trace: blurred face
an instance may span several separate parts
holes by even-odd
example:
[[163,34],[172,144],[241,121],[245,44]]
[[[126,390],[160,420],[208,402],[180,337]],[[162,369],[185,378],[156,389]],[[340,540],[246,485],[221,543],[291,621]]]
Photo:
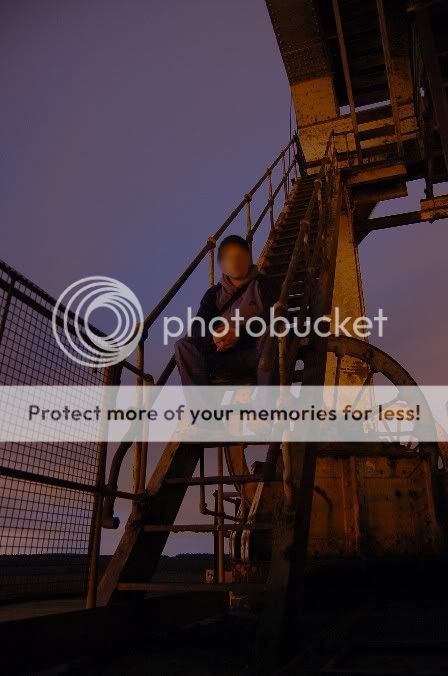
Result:
[[250,253],[240,246],[233,243],[228,243],[222,250],[219,263],[223,273],[234,279],[243,279],[248,276],[251,265],[251,260]]

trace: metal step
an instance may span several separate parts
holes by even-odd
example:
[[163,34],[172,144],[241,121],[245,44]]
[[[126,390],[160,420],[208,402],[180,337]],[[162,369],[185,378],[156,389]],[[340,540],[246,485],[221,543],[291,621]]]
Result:
[[[252,483],[264,482],[268,480],[263,474],[256,475],[248,474],[250,475],[217,476],[197,477],[186,478],[184,477],[179,477],[167,478],[164,482],[168,485],[186,485],[190,486],[201,485],[228,485]],[[268,481],[277,481],[280,479],[272,478]],[[216,446],[218,442],[214,442]]]
[[[158,524],[150,524],[144,525],[143,530],[146,532],[162,532],[183,533],[187,532],[200,533],[233,532],[247,530],[254,530],[267,531],[272,529],[272,524],[268,523],[234,523],[221,525],[207,524],[184,524],[180,525]],[[280,481],[279,479],[275,481]]]
[[383,126],[365,130],[363,131],[359,131],[359,140],[362,141],[368,140],[375,139],[379,137],[389,136],[395,136],[396,132],[395,127],[392,123],[391,125],[383,125]]
[[[270,269],[268,272],[269,277],[283,277],[285,276],[288,269],[286,265],[283,269],[279,269],[279,266]],[[297,267],[296,274],[299,275],[305,272],[305,266],[302,264]],[[298,282],[294,282],[295,285]]]
[[[278,238],[275,239],[273,244],[279,244],[279,243],[283,245],[287,242],[294,242],[296,241],[298,232],[297,233],[291,232],[282,232],[281,234],[280,232]],[[310,241],[312,236],[311,234],[310,239]]]
[[266,591],[266,584],[258,583],[187,583],[137,583],[127,582],[117,584],[117,591],[163,592],[170,592],[174,593],[185,592],[233,592],[237,594],[241,594]]
[[281,262],[284,260],[289,263],[290,253],[291,255],[291,249],[286,250],[288,251],[282,252],[272,252],[266,259],[270,261]]
[[386,104],[386,105],[376,108],[359,111],[358,110],[356,114],[358,125],[382,119],[388,118],[392,119],[392,109],[390,104]]
[[365,641],[355,642],[348,646],[317,672],[320,674],[330,676],[398,676],[412,673],[413,676],[441,676],[447,674],[448,654],[448,642],[444,641]]
[[352,71],[356,73],[363,72],[370,70],[371,68],[375,68],[380,66],[385,67],[384,56],[381,50],[376,52],[366,54],[362,54],[358,56],[352,56],[350,60],[350,64]]
[[387,86],[383,87],[379,87],[366,90],[361,90],[354,92],[355,106],[361,106],[376,103],[382,101],[389,100],[389,91]]
[[298,234],[299,230],[300,230],[301,222],[304,216],[299,218],[294,217],[290,217],[284,220],[282,224],[276,232],[276,236],[278,237],[285,234],[289,234],[294,233]]
[[364,89],[369,89],[381,87],[387,87],[387,76],[384,68],[374,73],[361,73],[357,75],[352,75],[352,83],[353,91]]

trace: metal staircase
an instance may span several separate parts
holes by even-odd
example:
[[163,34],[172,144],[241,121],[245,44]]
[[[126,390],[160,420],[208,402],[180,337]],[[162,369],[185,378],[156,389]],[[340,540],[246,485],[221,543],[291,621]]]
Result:
[[[309,537],[317,461],[325,443],[273,443],[267,450],[264,463],[259,462],[251,474],[246,463],[244,443],[216,447],[216,474],[209,476],[205,473],[205,444],[173,442],[166,445],[150,478],[146,484],[147,442],[136,442],[134,446],[134,493],[133,508],[118,546],[97,588],[95,564],[99,550],[99,540],[93,540],[89,595],[93,606],[142,601],[148,593],[165,593],[168,613],[175,613],[179,592],[247,595],[251,598],[263,595],[263,607],[253,651],[252,666],[256,674],[271,673],[276,659],[285,646],[294,647]],[[340,222],[344,213],[347,218],[352,208],[339,164],[335,133],[331,132],[317,172],[310,175],[296,135],[204,247],[147,318],[136,361],[137,383],[164,385],[175,367],[172,357],[157,380],[144,370],[144,344],[151,326],[204,258],[209,257],[209,283],[214,284],[215,248],[218,240],[241,213],[245,213],[246,236],[250,244],[265,219],[270,223],[269,233],[258,261],[259,270],[268,277],[277,293],[276,315],[290,318],[302,334],[306,321],[331,314]],[[367,368],[365,386],[369,386],[374,373],[381,373],[400,385],[415,382],[390,357],[362,340],[350,339],[340,341],[312,333],[304,339],[293,335],[269,338],[262,356],[262,369],[278,367],[280,386],[299,382],[304,385],[325,385],[328,351],[336,354],[336,386],[343,356],[359,358]],[[214,584],[158,584],[153,578],[170,533],[211,533],[214,537],[215,549]],[[95,516],[96,532],[118,526],[114,505],[121,465],[132,444],[124,441],[115,452],[108,481],[99,487]],[[250,561],[253,534],[259,538],[267,566],[260,565],[261,574],[236,576],[233,582],[225,582],[224,538],[229,537],[231,554],[234,560],[245,547]],[[187,490],[192,486],[199,488],[199,514],[211,516],[211,523],[176,523]],[[263,185],[269,197],[256,217],[251,207],[253,196]],[[270,485],[275,485],[274,498],[268,509],[260,495]],[[116,367],[105,375],[110,384],[119,384],[120,369]],[[215,486],[214,507],[207,505],[205,491],[206,486]],[[422,463],[429,462],[436,451],[422,447]],[[275,199],[284,195],[283,206],[275,217]],[[390,452],[398,458],[404,454],[397,445],[390,444]],[[272,175],[277,167],[282,172],[277,186]],[[378,443],[374,454],[385,452]],[[301,403],[306,404],[306,388]],[[227,505],[235,507],[232,515]],[[361,443],[357,453],[364,452]]]
[[[213,532],[218,544],[215,585],[203,585],[204,590],[233,591],[260,590],[260,585],[235,583],[224,585],[223,543],[225,535],[250,529],[251,525],[244,519],[224,524],[224,503],[228,497],[222,488],[228,484],[235,486],[237,507],[243,505],[242,515],[249,513],[244,506],[257,484],[266,480],[281,481],[281,477],[267,475],[272,464],[267,462],[264,470],[252,475],[242,461],[244,446],[217,448],[217,476],[204,477],[204,446],[200,444],[168,443],[146,487],[142,484],[147,448],[140,442],[136,447],[139,472],[135,482],[136,488],[140,488],[142,499],[135,502],[120,543],[99,585],[97,602],[102,605],[119,600],[141,597],[149,591],[168,591],[169,587],[151,581],[170,532]],[[277,290],[276,312],[293,319],[303,328],[307,315],[312,317],[331,310],[331,303],[337,236],[337,215],[341,207],[342,194],[333,135],[330,135],[319,173],[308,176],[303,162],[298,137],[294,138],[276,162],[283,164],[282,179],[274,191],[272,184],[272,166],[267,173],[269,199],[261,214],[273,218],[273,202],[283,187],[285,203],[272,227],[258,262],[260,270],[268,276]],[[327,349],[320,339],[305,346],[294,341],[272,338],[263,356],[264,368],[273,368],[274,352],[279,351],[280,384],[287,384],[297,378],[295,367],[299,352],[305,363],[300,379],[307,383],[323,383]],[[214,516],[214,524],[174,524],[187,489],[192,484],[200,487],[200,512]],[[282,451],[285,504],[292,509],[300,479],[296,475],[290,449],[284,444]],[[116,453],[107,485],[111,493],[116,489],[121,463],[130,445],[123,443]],[[117,527],[118,522],[113,513],[114,497],[106,497],[102,511],[102,526]],[[253,225],[250,210],[251,193],[242,201],[246,208],[247,238],[251,241],[261,222],[260,216]],[[209,510],[205,503],[204,486],[217,485],[215,510]],[[166,298],[175,294],[176,284],[151,315],[150,320],[162,311]],[[171,359],[157,383],[165,383],[174,365]],[[213,252],[217,236],[208,240],[206,252]],[[264,531],[272,529],[272,524],[258,524],[253,527]],[[287,168],[285,159],[293,146],[295,153]],[[214,261],[211,257],[209,269],[212,284]],[[226,456],[229,473],[224,476],[223,463]],[[279,449],[271,448],[269,457],[275,457]],[[139,363],[142,372],[143,352],[141,348]],[[200,476],[193,476],[199,462]],[[171,589],[179,592],[179,584]],[[140,381],[146,376],[140,372]]]
[[[333,47],[334,58],[341,61],[344,78],[342,82],[338,82],[339,94],[342,100],[346,100],[349,105],[352,120],[354,141],[356,150],[356,159],[359,164],[377,159],[379,148],[388,160],[397,157],[402,158],[404,153],[402,126],[399,107],[391,83],[393,76],[389,41],[383,0],[369,0],[362,2],[358,0],[333,0],[333,11],[338,48]],[[377,121],[376,125],[372,127],[371,120]]]
[[[103,655],[112,628],[117,625],[132,649],[147,639],[147,626],[167,632],[166,651],[182,652],[170,632],[228,609],[228,592],[254,601],[252,608],[261,609],[254,643],[250,630],[255,615],[227,636],[225,624],[237,615],[228,615],[207,647],[216,653],[234,651],[239,639],[253,648],[252,673],[403,674],[415,653],[425,668],[417,673],[448,673],[446,631],[438,631],[438,580],[445,581],[448,443],[419,442],[423,438],[437,439],[434,431],[427,438],[387,426],[387,434],[371,434],[363,442],[274,443],[258,445],[259,459],[249,470],[245,443],[206,445],[192,442],[168,442],[148,480],[148,441],[123,441],[114,452],[102,441],[84,464],[84,482],[22,469],[22,447],[15,465],[2,468],[7,480],[28,482],[26,490],[17,487],[14,499],[18,519],[30,514],[36,532],[47,516],[47,485],[53,487],[58,504],[77,505],[76,523],[44,531],[48,552],[53,546],[71,552],[72,541],[82,536],[88,548],[87,607],[110,606],[84,614],[74,652],[94,646]],[[344,314],[361,315],[364,307],[356,246],[370,231],[445,217],[448,212],[448,195],[436,195],[432,185],[447,179],[448,168],[448,50],[446,48],[448,0],[266,0],[291,89],[293,103],[307,161],[296,133],[217,230],[204,243],[180,276],[143,321],[144,330],[134,358],[104,370],[104,385],[120,385],[122,371],[134,375],[138,388],[167,384],[176,367],[173,356],[158,375],[149,374],[144,353],[153,325],[195,272],[208,272],[208,285],[215,285],[215,250],[222,236],[242,229],[251,248],[257,237],[264,246],[256,264],[276,293],[276,316],[287,316],[301,334],[307,321],[331,314],[342,298]],[[357,384],[356,402],[378,375],[394,385],[401,404],[402,388],[417,386],[415,379],[394,359],[367,341],[344,335],[269,338],[260,365],[267,370],[278,369],[280,385]],[[157,583],[157,568],[171,533],[209,533],[214,539],[214,583]],[[5,308],[1,333],[9,336],[9,349],[17,363],[16,340],[23,339],[23,355],[35,324],[23,333],[20,313],[13,311],[17,299],[47,320],[55,301],[11,269],[4,270]],[[375,203],[405,195],[407,181],[425,178],[427,198],[419,211],[377,218],[368,217]],[[100,581],[102,529],[117,529],[116,497],[133,504],[121,539]],[[40,636],[33,621],[33,645],[52,636],[52,650],[74,636],[57,618],[51,629],[43,622]],[[199,523],[179,523],[183,500],[190,488],[198,492]],[[35,360],[33,378],[55,377],[55,359],[44,331],[45,361]],[[388,558],[425,557],[425,567],[411,566],[405,580],[400,566],[391,577]],[[86,373],[64,362],[64,378],[99,385],[98,371]],[[402,620],[389,616],[388,594],[393,595],[402,615],[410,616],[409,631],[401,633]],[[125,492],[118,483],[125,458],[132,454],[132,485]],[[382,579],[376,567],[360,571],[357,585],[351,564],[385,561]],[[342,563],[326,579],[307,574],[315,567],[325,570],[330,559]],[[427,602],[423,579],[430,582],[434,611],[420,616],[421,605]],[[226,581],[225,538],[229,540],[229,555],[234,580]],[[425,660],[437,656],[435,671],[428,672]],[[440,570],[429,565],[431,557],[440,558]],[[29,378],[28,360],[23,360],[23,379]],[[306,387],[301,390],[301,404],[307,408]],[[198,641],[208,642],[195,624]],[[57,491],[67,489],[67,496],[59,499]],[[408,604],[402,614],[402,594]],[[218,383],[233,386],[231,378]],[[108,455],[113,457],[106,477]]]

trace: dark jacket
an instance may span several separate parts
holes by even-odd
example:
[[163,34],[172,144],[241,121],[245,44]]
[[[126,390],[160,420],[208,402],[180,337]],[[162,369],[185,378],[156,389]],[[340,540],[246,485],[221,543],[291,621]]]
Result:
[[[214,318],[222,316],[221,311],[223,307],[222,301],[230,297],[223,285],[222,280],[206,291],[202,299],[196,316],[203,318],[206,324],[207,330],[207,334],[211,339],[211,335],[208,329],[209,322]],[[272,284],[263,273],[258,272],[254,278],[255,283],[257,287],[257,296],[261,301],[262,306],[256,315],[263,319],[268,327],[270,316],[270,309],[277,300],[276,294],[273,290]],[[246,345],[255,339],[247,334],[241,324],[240,333],[240,337],[237,344],[241,346]],[[253,284],[251,289],[247,288],[231,306],[233,315],[234,307],[239,307],[241,303],[245,301],[245,294],[249,293],[253,293]],[[191,329],[191,335],[197,337],[201,336],[201,329],[198,322],[193,322]],[[259,324],[253,321],[251,327],[254,331],[258,331]],[[229,314],[229,310],[223,313],[224,316]]]

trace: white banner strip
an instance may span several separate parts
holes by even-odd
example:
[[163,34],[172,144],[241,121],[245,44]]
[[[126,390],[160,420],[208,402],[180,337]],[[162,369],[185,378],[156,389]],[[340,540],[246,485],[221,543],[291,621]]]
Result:
[[365,388],[350,386],[301,387],[296,385],[289,388],[244,386],[183,387],[179,386],[112,387],[94,386],[0,386],[0,441],[25,443],[142,440],[153,442],[182,441],[193,443],[244,443],[284,441],[372,442],[395,441],[412,446],[418,442],[435,441],[448,442],[448,386],[370,386]]

